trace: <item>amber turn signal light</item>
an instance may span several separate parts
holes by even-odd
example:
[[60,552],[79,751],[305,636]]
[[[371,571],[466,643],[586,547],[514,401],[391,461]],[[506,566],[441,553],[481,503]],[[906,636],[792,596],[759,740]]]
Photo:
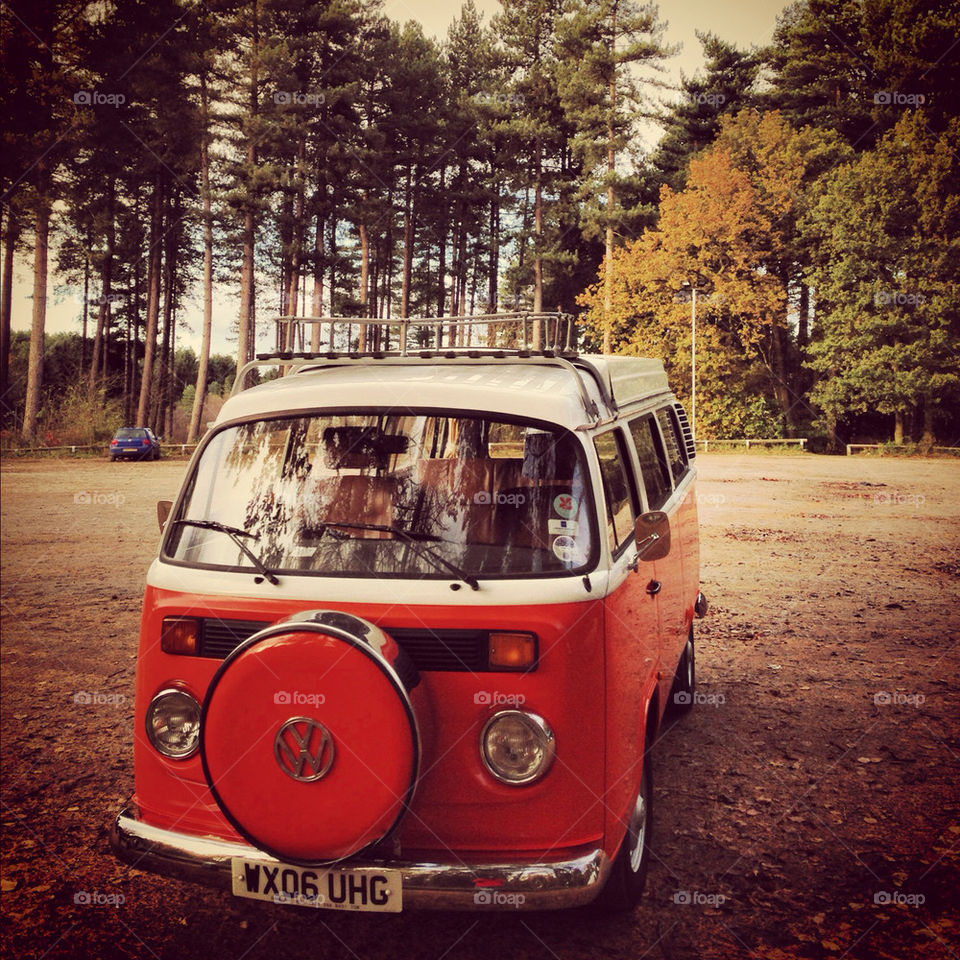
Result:
[[489,633],[489,665],[491,669],[516,670],[525,670],[535,666],[537,659],[537,636],[531,633],[497,631]]
[[161,648],[164,653],[183,655],[196,655],[198,651],[199,621],[193,618],[163,618],[161,629]]

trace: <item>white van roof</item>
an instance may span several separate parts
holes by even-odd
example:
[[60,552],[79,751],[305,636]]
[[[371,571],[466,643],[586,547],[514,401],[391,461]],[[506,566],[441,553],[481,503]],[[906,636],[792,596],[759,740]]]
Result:
[[[353,352],[281,352],[261,355],[239,373],[233,395],[221,410],[216,423],[267,415],[316,409],[373,408],[396,406],[520,415],[573,428],[588,426],[616,416],[620,409],[651,398],[671,394],[662,362],[656,359],[605,355],[580,355],[562,346],[560,322],[551,328],[545,319],[543,325],[556,338],[543,349],[464,346],[454,348]],[[280,366],[288,374],[244,390],[244,381],[250,369],[266,365]],[[459,324],[477,324],[477,318],[457,318],[443,321],[444,331]],[[515,326],[517,315],[506,315]],[[278,320],[289,325],[291,317]],[[293,333],[286,342],[296,342]]]

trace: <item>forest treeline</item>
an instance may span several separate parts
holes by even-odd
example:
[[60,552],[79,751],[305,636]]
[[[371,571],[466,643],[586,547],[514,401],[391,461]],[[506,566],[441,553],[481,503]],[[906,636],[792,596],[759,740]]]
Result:
[[[272,316],[297,314],[392,318],[554,309],[579,315],[582,348],[662,357],[678,395],[689,402],[696,322],[696,432],[702,437],[821,435],[832,444],[857,437],[955,443],[960,439],[960,168],[955,93],[959,4],[910,0],[803,0],[784,9],[768,48],[743,50],[708,33],[700,34],[707,67],[673,91],[662,81],[671,50],[656,6],[627,0],[507,0],[488,24],[467,0],[442,42],[384,17],[379,0],[25,0],[0,7],[0,186],[2,190],[2,380],[4,428],[32,442],[74,404],[87,424],[145,423],[169,435],[175,406],[190,385],[189,440],[202,433],[209,384],[226,382],[222,358],[209,362],[213,331],[236,344],[235,368],[247,362]],[[34,271],[30,338],[11,338],[12,274],[16,258]],[[77,304],[77,337],[52,338],[45,333],[47,288]],[[200,353],[180,346],[189,303],[202,304]],[[641,150],[638,128],[654,119],[665,131],[654,149]]]

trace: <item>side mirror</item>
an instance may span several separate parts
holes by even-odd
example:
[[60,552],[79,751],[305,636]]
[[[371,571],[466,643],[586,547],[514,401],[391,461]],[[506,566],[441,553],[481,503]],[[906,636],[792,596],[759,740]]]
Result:
[[173,506],[173,501],[169,500],[161,500],[157,502],[157,515],[160,531],[162,532]]
[[635,525],[635,539],[638,552],[637,558],[646,561],[652,561],[662,559],[669,554],[671,546],[671,533],[668,515],[662,511],[650,511],[637,517]]

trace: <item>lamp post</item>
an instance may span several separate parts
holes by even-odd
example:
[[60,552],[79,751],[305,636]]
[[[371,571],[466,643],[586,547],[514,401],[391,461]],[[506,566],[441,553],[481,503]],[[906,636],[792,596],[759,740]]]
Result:
[[692,287],[692,313],[691,317],[692,331],[692,362],[691,366],[692,388],[692,399],[691,410],[692,420],[691,425],[692,439],[696,442],[696,313],[697,291],[696,287]]
[[696,313],[697,289],[688,281],[684,281],[683,286],[691,289],[691,328],[692,332],[691,351],[691,434],[694,441],[696,440]]

